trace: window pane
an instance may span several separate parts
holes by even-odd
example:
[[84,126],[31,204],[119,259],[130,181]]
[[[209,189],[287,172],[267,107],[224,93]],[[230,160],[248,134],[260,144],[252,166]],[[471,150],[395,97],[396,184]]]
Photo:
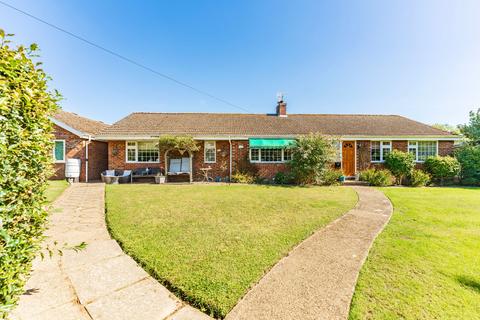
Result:
[[259,161],[259,149],[251,149],[250,154],[251,152],[251,161]]
[[425,161],[428,157],[433,156],[435,156],[437,152],[436,148],[436,144],[437,145],[435,141],[419,141],[418,144],[418,161]]
[[159,160],[159,154],[158,147],[155,146],[155,143],[151,142],[139,142],[137,143],[138,153],[138,162],[158,162]]
[[380,144],[380,142],[378,141],[371,141],[371,161],[381,161]]
[[54,150],[54,157],[55,161],[64,161],[64,141],[55,141]]
[[135,148],[131,148],[127,149],[127,161],[132,161],[132,162],[136,161],[135,153]]
[[205,146],[205,162],[215,162],[216,160],[216,151],[215,142],[211,141],[205,141],[204,148]]
[[381,160],[385,160],[386,156],[390,153],[391,149],[389,148],[385,148],[384,146],[383,151],[383,159]]
[[290,161],[292,158],[292,150],[288,148],[286,149],[284,149],[284,161]]
[[261,161],[264,162],[280,162],[282,161],[281,156],[281,149],[261,149]]

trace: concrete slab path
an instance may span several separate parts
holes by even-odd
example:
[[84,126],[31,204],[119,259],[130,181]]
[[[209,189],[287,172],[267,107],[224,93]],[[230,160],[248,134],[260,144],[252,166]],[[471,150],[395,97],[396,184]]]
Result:
[[388,222],[393,210],[391,203],[381,192],[373,188],[357,186],[353,187],[359,195],[359,201],[356,207],[340,218],[317,232],[293,249],[289,255],[278,262],[244,297],[227,316],[226,320],[254,319],[261,320],[300,319],[304,320],[313,319],[347,319],[351,301],[360,269],[374,240]]
[[47,244],[56,241],[60,244],[77,245],[83,241],[87,243],[87,248],[79,252],[65,249],[63,257],[57,254],[52,258],[34,260],[32,275],[27,284],[25,294],[21,296],[19,306],[12,312],[11,319],[24,320],[94,320],[107,319],[111,320],[162,319],[191,320],[207,320],[211,318],[198,310],[187,305],[177,298],[163,286],[151,277],[128,256],[123,252],[115,240],[112,240],[106,228],[104,214],[104,184],[73,184],[54,203],[54,208],[50,220],[50,227],[47,233]]

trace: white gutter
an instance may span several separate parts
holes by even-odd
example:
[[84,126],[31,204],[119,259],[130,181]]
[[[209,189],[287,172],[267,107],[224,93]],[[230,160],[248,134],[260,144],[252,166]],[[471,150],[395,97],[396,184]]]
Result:
[[[362,135],[343,135],[338,136],[332,135],[326,135],[332,137],[337,137],[341,140],[375,140],[379,141],[384,140],[394,140],[398,141],[407,140],[428,140],[451,141],[459,141],[463,138],[459,136],[431,135],[414,135],[394,136]],[[194,140],[213,140],[220,141],[243,140],[247,140],[250,138],[296,138],[302,135],[251,135],[247,136],[194,136]],[[149,140],[154,140],[159,138],[161,136],[96,136],[94,140],[107,141],[121,141],[130,140],[134,141]]]
[[229,147],[230,151],[229,160],[229,183],[231,182],[232,172],[232,142],[229,136]]
[[86,148],[85,166],[85,182],[88,183],[88,172],[89,164],[88,166],[89,161],[89,157],[88,148],[91,141],[91,137],[92,136],[88,135],[88,141],[85,142]]

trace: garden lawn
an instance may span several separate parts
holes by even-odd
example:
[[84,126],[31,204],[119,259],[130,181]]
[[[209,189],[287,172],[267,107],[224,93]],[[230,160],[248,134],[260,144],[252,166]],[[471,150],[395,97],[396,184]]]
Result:
[[59,197],[68,186],[68,182],[64,180],[51,180],[47,182],[49,183],[48,184],[45,192],[46,202],[49,203],[53,202],[55,199]]
[[381,190],[393,201],[394,213],[390,222],[376,240],[359,277],[350,312],[350,319],[480,319],[480,188],[385,188]]
[[183,299],[213,315],[224,317],[255,282],[297,244],[317,230],[351,209],[357,203],[357,197],[353,189],[341,187],[294,187],[243,185],[217,186],[205,185],[108,185],[106,191],[107,221],[113,237],[120,241],[125,251],[142,263],[148,271]]

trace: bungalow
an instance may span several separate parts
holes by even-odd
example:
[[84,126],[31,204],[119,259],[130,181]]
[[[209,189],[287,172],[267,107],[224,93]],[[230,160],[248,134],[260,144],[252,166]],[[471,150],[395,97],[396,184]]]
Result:
[[[419,165],[429,156],[451,154],[458,136],[401,116],[393,115],[298,114],[287,114],[287,104],[280,99],[274,114],[175,113],[149,113],[145,112],[133,113],[105,129],[94,138],[108,143],[108,169],[130,170],[148,167],[163,170],[170,175],[167,180],[172,181],[180,177],[179,173],[187,173],[190,180],[202,180],[206,170],[210,177],[223,180],[242,167],[248,165],[256,168],[260,176],[271,179],[277,172],[287,170],[286,164],[292,157],[287,147],[297,136],[315,132],[338,138],[338,153],[336,167],[341,168],[346,176],[355,176],[358,172],[373,166],[381,165],[386,155],[394,149],[411,152]],[[159,137],[166,134],[171,135],[189,135],[199,142],[200,150],[192,154],[182,154],[177,150],[167,151],[168,155],[160,152],[156,143]]]
[[107,150],[108,146],[107,142],[97,140],[94,136],[110,126],[105,123],[85,118],[73,113],[61,110],[51,117],[54,128],[54,147],[52,153],[54,161],[54,174],[51,180],[60,180],[65,178],[66,163],[67,159],[80,159],[80,174],[79,181],[86,182],[93,180],[99,180],[101,172],[107,169],[108,163]]

